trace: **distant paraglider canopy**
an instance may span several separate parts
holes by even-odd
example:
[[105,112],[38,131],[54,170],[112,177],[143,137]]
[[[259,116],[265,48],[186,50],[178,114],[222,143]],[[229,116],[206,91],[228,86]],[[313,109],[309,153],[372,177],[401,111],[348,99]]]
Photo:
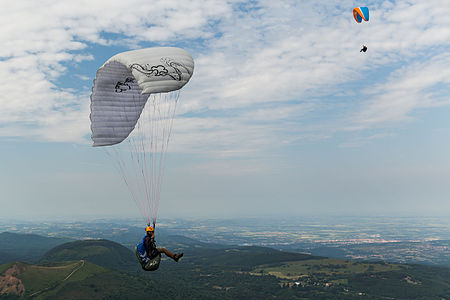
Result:
[[362,21],[363,20],[368,22],[369,20],[369,11],[368,7],[355,7],[353,10],[353,15],[356,22],[361,23]]
[[109,59],[97,72],[91,95],[91,115],[90,113],[93,146],[109,146],[107,152],[113,159],[119,172],[122,176],[146,222],[155,224],[158,210],[164,164],[180,89],[189,81],[193,73],[194,63],[189,53],[182,49],[170,47],[158,47],[125,52],[116,55]]
[[[362,21],[363,20],[367,22],[369,21],[369,8],[367,7],[355,7],[353,10],[353,14],[354,18],[357,23],[361,23]],[[367,46],[363,45],[362,50],[361,48],[360,52],[366,52],[367,50]]]

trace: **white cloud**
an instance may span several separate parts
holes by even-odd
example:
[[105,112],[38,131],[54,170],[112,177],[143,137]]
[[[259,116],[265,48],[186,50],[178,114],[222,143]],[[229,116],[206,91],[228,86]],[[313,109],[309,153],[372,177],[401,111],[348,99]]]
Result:
[[120,43],[120,41],[109,40],[102,35],[106,33],[115,33],[124,35],[135,44],[141,41],[167,41],[178,37],[185,38],[198,38],[210,36],[210,26],[205,26],[210,18],[218,18],[227,13],[227,4],[211,0],[182,2],[176,1],[154,1],[150,2],[134,1],[46,1],[42,2],[28,1],[13,2],[2,9],[0,21],[0,38],[3,42],[0,51],[0,75],[4,80],[0,81],[1,98],[0,122],[4,127],[0,134],[12,136],[31,136],[48,140],[80,142],[89,130],[87,104],[88,95],[77,93],[78,86],[71,90],[60,88],[54,82],[67,72],[67,66],[95,58],[92,54],[79,52],[87,47],[87,43],[101,44]]
[[432,107],[450,104],[450,98],[447,93],[442,98],[439,90],[432,89],[437,85],[442,84],[450,88],[450,52],[437,55],[426,61],[413,63],[409,66],[405,66],[392,73],[385,83],[379,84],[367,90],[365,94],[372,95],[369,99],[357,113],[354,120],[355,127],[360,129],[370,127],[382,125],[383,126],[389,125],[389,123],[407,121],[411,119],[410,114],[414,109]]
[[[450,71],[449,57],[450,31],[450,8],[443,0],[425,1],[371,1],[371,22],[359,24],[354,23],[348,1],[330,0],[326,4],[313,1],[222,1],[218,0],[170,1],[48,1],[15,1],[2,11],[0,21],[0,74],[1,106],[0,115],[1,135],[26,136],[53,140],[81,142],[89,132],[88,94],[76,92],[80,87],[62,88],[55,83],[74,66],[83,61],[96,59],[87,45],[126,45],[131,48],[150,42],[165,45],[183,45],[192,51],[196,62],[195,76],[184,89],[178,112],[183,116],[175,124],[176,141],[173,151],[216,153],[217,157],[256,154],[264,150],[301,139],[327,138],[336,132],[351,129],[367,129],[396,122],[410,121],[412,110],[448,104],[448,96],[433,92],[432,87],[438,84],[447,85]],[[364,42],[370,47],[367,53],[359,53],[359,48]],[[339,103],[329,100],[336,96],[347,99]],[[108,38],[109,33],[120,35],[120,39]],[[85,73],[74,76],[87,80]],[[375,78],[378,74],[389,74],[384,78]],[[328,119],[321,118],[321,114],[327,114]]]

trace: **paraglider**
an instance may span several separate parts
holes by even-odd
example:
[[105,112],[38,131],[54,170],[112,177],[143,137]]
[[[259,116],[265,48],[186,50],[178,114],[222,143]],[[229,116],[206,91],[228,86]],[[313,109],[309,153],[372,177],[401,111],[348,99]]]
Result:
[[361,23],[362,21],[363,20],[367,22],[369,21],[369,11],[368,7],[355,7],[353,10],[353,15],[356,22]]
[[[369,21],[369,8],[367,7],[355,7],[353,10],[353,14],[354,18],[357,23],[361,23],[363,20],[367,22]],[[360,52],[366,52],[367,50],[367,46],[365,45],[363,45],[362,50],[361,48]]]
[[137,50],[120,53],[107,60],[103,66],[98,69],[92,90],[91,99],[91,112],[90,116],[93,146],[103,148],[116,164],[116,168],[121,175],[146,223],[150,227],[155,228],[160,197],[166,155],[171,134],[174,116],[179,97],[179,91],[191,78],[194,68],[194,62],[190,54],[183,49],[171,47],[158,47]]
[[162,253],[176,261],[177,263],[184,253],[180,253],[174,254],[172,253],[164,247],[160,248],[156,247],[155,239],[154,228],[150,226],[146,226],[146,234],[139,245],[137,245],[135,249],[136,255],[142,267],[146,271],[154,271],[158,269],[160,264],[161,258]]

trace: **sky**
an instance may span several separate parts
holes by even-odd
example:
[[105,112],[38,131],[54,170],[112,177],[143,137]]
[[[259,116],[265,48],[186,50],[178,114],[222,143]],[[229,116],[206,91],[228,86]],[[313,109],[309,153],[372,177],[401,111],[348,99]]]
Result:
[[[86,216],[139,217],[139,212],[120,176],[103,150],[92,146],[89,115],[91,90],[97,69],[110,57],[120,52],[150,47],[173,46],[188,50],[195,62],[194,76],[181,92],[168,153],[159,211],[159,217],[226,217],[275,214],[314,215],[450,215],[450,6],[446,0],[359,1],[339,0],[319,1],[281,0],[277,1],[201,0],[58,1],[4,0],[0,14],[0,91],[0,217],[39,218]],[[370,8],[370,22],[356,23],[351,12],[356,5]],[[359,52],[363,44],[368,46],[368,52]]]

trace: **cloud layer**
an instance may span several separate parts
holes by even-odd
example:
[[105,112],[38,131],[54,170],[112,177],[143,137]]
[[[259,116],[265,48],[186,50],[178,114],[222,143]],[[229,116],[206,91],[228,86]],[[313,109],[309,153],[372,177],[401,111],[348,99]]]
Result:
[[[176,140],[171,150],[196,153],[210,153],[217,157],[257,155],[304,139],[326,139],[338,132],[380,130],[402,122],[412,121],[412,112],[421,109],[449,105],[449,65],[450,23],[450,7],[441,0],[423,1],[370,1],[371,19],[369,23],[358,24],[353,20],[348,1],[329,0],[326,4],[310,1],[232,1],[206,0],[184,1],[73,1],[69,3],[48,0],[40,3],[30,1],[10,2],[0,17],[0,69],[1,83],[0,135],[24,137],[45,140],[87,143],[89,132],[89,88],[94,75],[78,74],[84,82],[62,87],[58,82],[83,62],[94,61],[99,65],[103,63],[92,49],[97,45],[129,49],[157,45],[173,45],[187,48],[194,56],[196,68],[192,81],[184,88],[175,125]],[[368,53],[359,53],[361,44],[368,44]]]

